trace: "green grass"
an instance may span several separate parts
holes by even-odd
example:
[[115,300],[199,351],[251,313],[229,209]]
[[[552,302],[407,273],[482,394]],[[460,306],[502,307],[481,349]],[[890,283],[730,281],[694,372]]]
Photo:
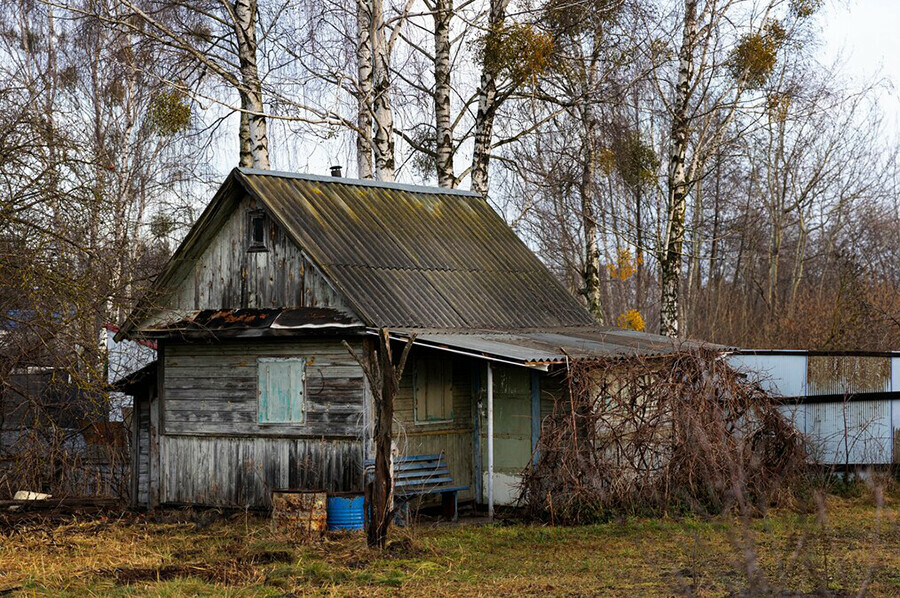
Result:
[[727,596],[746,592],[756,578],[773,590],[803,594],[856,595],[864,586],[868,596],[900,596],[900,518],[892,500],[880,509],[870,499],[830,497],[825,514],[778,511],[760,519],[639,519],[586,527],[557,528],[534,525],[460,526],[422,526],[393,530],[386,551],[368,551],[360,534],[329,535],[323,541],[305,542],[287,531],[274,529],[270,521],[237,515],[199,530],[191,523],[156,523],[139,516],[23,524],[0,535],[0,592],[10,588],[15,596],[481,596],[672,596],[676,595]]

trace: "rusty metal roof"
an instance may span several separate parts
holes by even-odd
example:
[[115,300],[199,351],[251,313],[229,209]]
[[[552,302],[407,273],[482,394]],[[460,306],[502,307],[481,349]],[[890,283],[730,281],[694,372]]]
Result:
[[579,329],[562,329],[554,331],[524,331],[512,333],[502,333],[485,331],[460,334],[450,333],[434,330],[392,330],[393,337],[402,340],[416,334],[414,344],[422,346],[523,365],[536,366],[563,363],[569,360],[588,360],[615,357],[665,355],[687,350],[702,348],[724,352],[725,347],[692,341],[681,341],[663,336],[626,330],[596,327]]
[[463,191],[237,168],[231,176],[270,211],[329,278],[369,327],[504,330],[593,326],[597,323],[479,195]]
[[237,333],[250,331],[267,332],[336,329],[363,328],[362,323],[346,312],[330,308],[304,307],[302,308],[282,308],[203,310],[188,312],[171,321],[164,321],[145,328],[142,332],[151,337],[155,335],[166,336],[176,333],[187,335],[210,334],[217,336],[226,336],[232,332]]

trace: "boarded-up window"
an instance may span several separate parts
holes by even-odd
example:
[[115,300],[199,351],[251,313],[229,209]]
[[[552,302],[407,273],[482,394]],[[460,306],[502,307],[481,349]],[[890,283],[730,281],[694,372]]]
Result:
[[413,381],[414,387],[415,417],[417,422],[421,423],[445,421],[452,419],[452,361],[447,359],[421,359],[416,362]]
[[257,362],[258,370],[258,420],[259,424],[283,423],[298,424],[304,422],[304,402],[305,360],[301,358],[259,358]]

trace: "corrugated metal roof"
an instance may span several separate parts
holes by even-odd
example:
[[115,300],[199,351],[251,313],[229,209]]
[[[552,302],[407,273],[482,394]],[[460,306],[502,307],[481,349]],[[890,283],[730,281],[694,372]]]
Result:
[[396,330],[391,332],[396,338],[405,339],[416,334],[414,344],[528,365],[538,365],[564,363],[569,359],[578,360],[599,359],[618,356],[651,355],[665,355],[684,350],[704,347],[715,350],[724,350],[724,347],[689,341],[678,341],[662,336],[639,332],[593,327],[595,328],[562,329],[555,331],[524,331],[512,333],[502,333],[486,331],[456,334],[433,330]]
[[596,325],[593,319],[481,197],[467,192],[237,168],[232,176],[271,211],[369,325],[381,327],[508,330]]

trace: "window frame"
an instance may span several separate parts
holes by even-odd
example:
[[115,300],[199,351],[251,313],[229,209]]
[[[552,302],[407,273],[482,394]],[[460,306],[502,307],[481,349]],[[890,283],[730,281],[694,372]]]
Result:
[[[413,365],[412,390],[413,414],[413,424],[425,426],[432,425],[445,425],[454,421],[453,400],[453,363],[451,359],[445,359],[424,357],[416,359]],[[449,410],[445,402],[443,406],[448,413],[447,418],[429,419],[420,419],[419,412],[418,387],[419,376],[424,368],[425,362],[434,362],[440,364],[442,377],[446,375],[444,389],[445,394],[443,398],[449,401]],[[424,402],[427,406],[427,397]]]
[[[269,251],[266,232],[269,220],[266,212],[261,209],[256,209],[247,211],[247,253],[261,253]],[[254,235],[255,229],[255,224],[258,219],[262,222],[262,240],[257,240]]]
[[[256,378],[256,424],[262,427],[271,427],[298,426],[305,425],[307,420],[307,407],[306,368],[309,361],[304,357],[267,357],[257,357],[256,362],[257,367]],[[260,365],[267,363],[291,363],[297,363],[300,368],[300,391],[299,420],[277,421],[262,420],[263,414],[261,409],[262,403],[261,373]],[[288,413],[292,412],[291,405],[288,405]]]

